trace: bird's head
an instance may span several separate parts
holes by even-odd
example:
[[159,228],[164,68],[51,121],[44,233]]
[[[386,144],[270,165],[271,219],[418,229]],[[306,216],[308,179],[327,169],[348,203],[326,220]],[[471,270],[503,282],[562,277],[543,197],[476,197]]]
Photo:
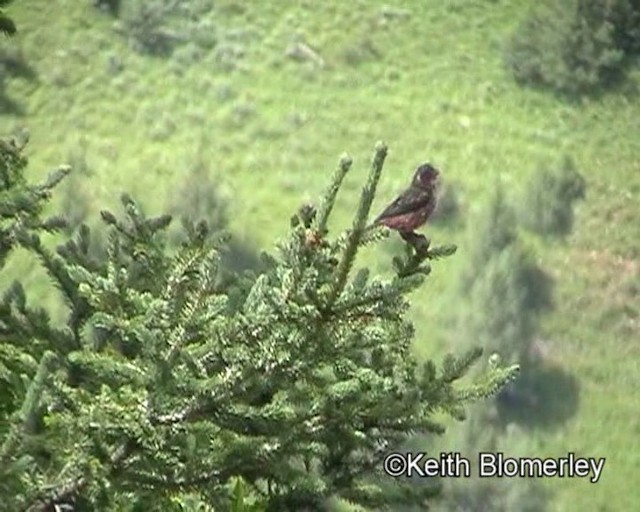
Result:
[[425,189],[431,189],[436,188],[439,184],[440,179],[439,176],[440,174],[438,170],[434,168],[431,164],[427,163],[419,166],[416,170],[413,180],[413,185]]

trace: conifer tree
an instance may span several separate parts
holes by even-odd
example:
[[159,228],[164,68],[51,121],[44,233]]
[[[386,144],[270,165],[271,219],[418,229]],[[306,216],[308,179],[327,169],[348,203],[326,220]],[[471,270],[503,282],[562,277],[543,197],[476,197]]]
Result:
[[102,211],[102,219],[110,231],[105,260],[91,257],[89,228],[83,226],[53,252],[44,245],[41,235],[62,228],[61,218],[41,218],[51,190],[70,170],[62,166],[42,185],[30,185],[23,176],[22,142],[11,140],[0,144],[0,264],[19,246],[36,254],[69,309],[64,324],[55,324],[44,309],[33,306],[18,279],[3,292],[0,309],[0,510],[41,512],[67,506],[75,510],[242,510],[293,511],[325,509],[328,498],[336,497],[376,510],[398,503],[420,503],[427,490],[399,479],[392,492],[378,479],[384,454],[400,448],[411,435],[443,432],[433,415],[443,411],[460,418],[465,404],[494,393],[515,375],[517,367],[494,367],[472,382],[459,382],[482,353],[475,348],[460,357],[448,356],[440,369],[433,362],[419,363],[410,351],[415,329],[407,318],[408,294],[424,282],[430,261],[454,253],[454,247],[438,247],[395,260],[395,277],[386,280],[354,267],[359,248],[386,237],[386,230],[364,230],[388,149],[379,143],[350,229],[332,238],[327,224],[337,195],[352,161],[343,157],[318,208],[306,204],[292,219],[292,229],[274,255],[264,255],[266,271],[218,280],[219,256],[226,238],[212,238],[205,222],[186,224],[187,240],[176,252],[168,250],[165,235],[170,216],[146,217],[130,197],[122,196],[123,215]]
[[[497,187],[494,194],[480,213],[470,232],[469,252],[461,280],[460,306],[456,313],[461,333],[459,338],[463,344],[472,340],[508,363],[521,365],[523,373],[535,371],[529,363],[530,346],[538,329],[539,315],[551,307],[551,285],[549,279],[519,242],[516,216],[501,188]],[[475,478],[445,482],[447,492],[440,510],[462,512],[509,512],[516,510],[527,512],[545,511],[546,497],[536,481],[523,479]],[[456,429],[454,436],[456,448],[473,460],[481,452],[502,452],[510,456],[531,456],[516,451],[524,436],[513,424],[505,429],[497,402],[482,405],[475,406],[469,420]],[[527,391],[517,387],[523,380],[519,379],[501,392],[506,398],[524,401],[535,399]]]

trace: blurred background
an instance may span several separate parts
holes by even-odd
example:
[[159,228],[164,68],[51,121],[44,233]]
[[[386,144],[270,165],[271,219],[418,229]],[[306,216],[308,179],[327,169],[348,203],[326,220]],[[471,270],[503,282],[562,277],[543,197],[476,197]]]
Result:
[[[437,452],[454,450],[471,459],[480,451],[500,451],[512,456],[565,457],[568,452],[607,459],[600,482],[592,484],[586,479],[449,480],[436,511],[640,511],[640,453],[637,449],[640,427],[640,98],[640,3],[632,0],[559,0],[534,3],[523,0],[419,0],[389,3],[377,1],[247,0],[16,0],[9,9],[20,33],[0,41],[0,127],[3,134],[29,129],[29,174],[37,180],[58,164],[69,163],[74,171],[55,197],[53,208],[66,214],[74,228],[85,222],[100,234],[99,209],[116,207],[121,192],[129,192],[151,215],[168,212],[178,217],[205,218],[233,234],[229,268],[255,267],[258,253],[286,235],[290,216],[302,203],[318,201],[343,151],[355,160],[337,202],[332,234],[349,226],[376,140],[385,140],[390,149],[374,208],[381,209],[407,185],[417,165],[429,161],[441,170],[445,187],[435,219],[423,231],[436,243],[457,243],[458,254],[436,266],[426,285],[411,297],[418,355],[440,361],[445,354],[478,345],[522,366],[521,377],[493,400],[470,409],[466,423],[445,419],[449,432],[439,439],[415,439],[413,448]],[[359,263],[389,276],[392,256],[403,250],[399,237],[392,236],[381,245],[366,249]],[[21,274],[48,304],[56,304],[33,261],[20,255],[12,260],[6,274]]]

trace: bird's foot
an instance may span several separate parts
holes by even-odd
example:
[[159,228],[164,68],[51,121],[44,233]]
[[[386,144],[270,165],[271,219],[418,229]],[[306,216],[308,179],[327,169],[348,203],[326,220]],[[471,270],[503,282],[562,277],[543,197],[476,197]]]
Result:
[[400,232],[400,236],[408,243],[412,246],[415,252],[417,257],[425,258],[428,254],[431,241],[425,236],[419,233],[406,231],[407,232]]

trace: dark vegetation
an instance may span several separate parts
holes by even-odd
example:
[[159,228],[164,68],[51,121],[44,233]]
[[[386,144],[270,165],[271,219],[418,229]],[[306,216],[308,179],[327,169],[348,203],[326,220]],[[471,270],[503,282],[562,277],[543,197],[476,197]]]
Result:
[[566,236],[572,232],[574,217],[574,203],[585,198],[586,192],[586,183],[584,177],[575,169],[575,165],[571,158],[566,157],[561,164],[553,167],[545,167],[531,174],[525,190],[525,195],[520,203],[519,215],[524,226],[537,234],[558,237]]
[[562,93],[579,94],[601,91],[617,83],[624,77],[626,69],[640,49],[640,3],[636,0],[572,0],[562,1],[552,0],[538,3],[524,20],[507,46],[506,60],[518,82],[547,87]]
[[121,5],[121,1],[110,0],[97,1],[97,6],[109,12],[120,20],[120,30],[123,36],[127,38],[132,49],[142,53],[162,57],[170,56],[178,46],[191,43],[197,47],[209,49],[215,45],[216,41],[215,27],[207,23],[202,23],[201,15],[211,9],[210,3],[201,1],[191,2],[182,2],[178,0],[130,0]]
[[3,41],[3,35],[9,37],[14,35],[16,31],[15,24],[4,10],[13,0],[0,0],[0,115],[9,113],[16,115],[23,115],[24,111],[19,102],[9,97],[6,92],[6,82],[12,77],[16,77],[34,82],[37,78],[35,70],[29,65],[19,49],[11,46],[8,41]]
[[13,2],[13,0],[0,0],[0,35],[13,36],[16,32],[16,27],[13,21],[6,12],[5,9],[7,6]]
[[[21,104],[17,101],[9,97],[6,92],[6,81],[12,77],[17,77],[31,81],[35,81],[37,77],[35,70],[29,65],[19,50],[11,47],[4,41],[0,40],[0,115],[6,114],[23,115],[24,110]],[[15,24],[4,9],[14,0],[0,0],[0,39],[3,35],[10,37],[16,33],[16,28]]]
[[119,16],[122,2],[119,0],[93,0],[94,5],[99,8],[107,12],[116,17]]

